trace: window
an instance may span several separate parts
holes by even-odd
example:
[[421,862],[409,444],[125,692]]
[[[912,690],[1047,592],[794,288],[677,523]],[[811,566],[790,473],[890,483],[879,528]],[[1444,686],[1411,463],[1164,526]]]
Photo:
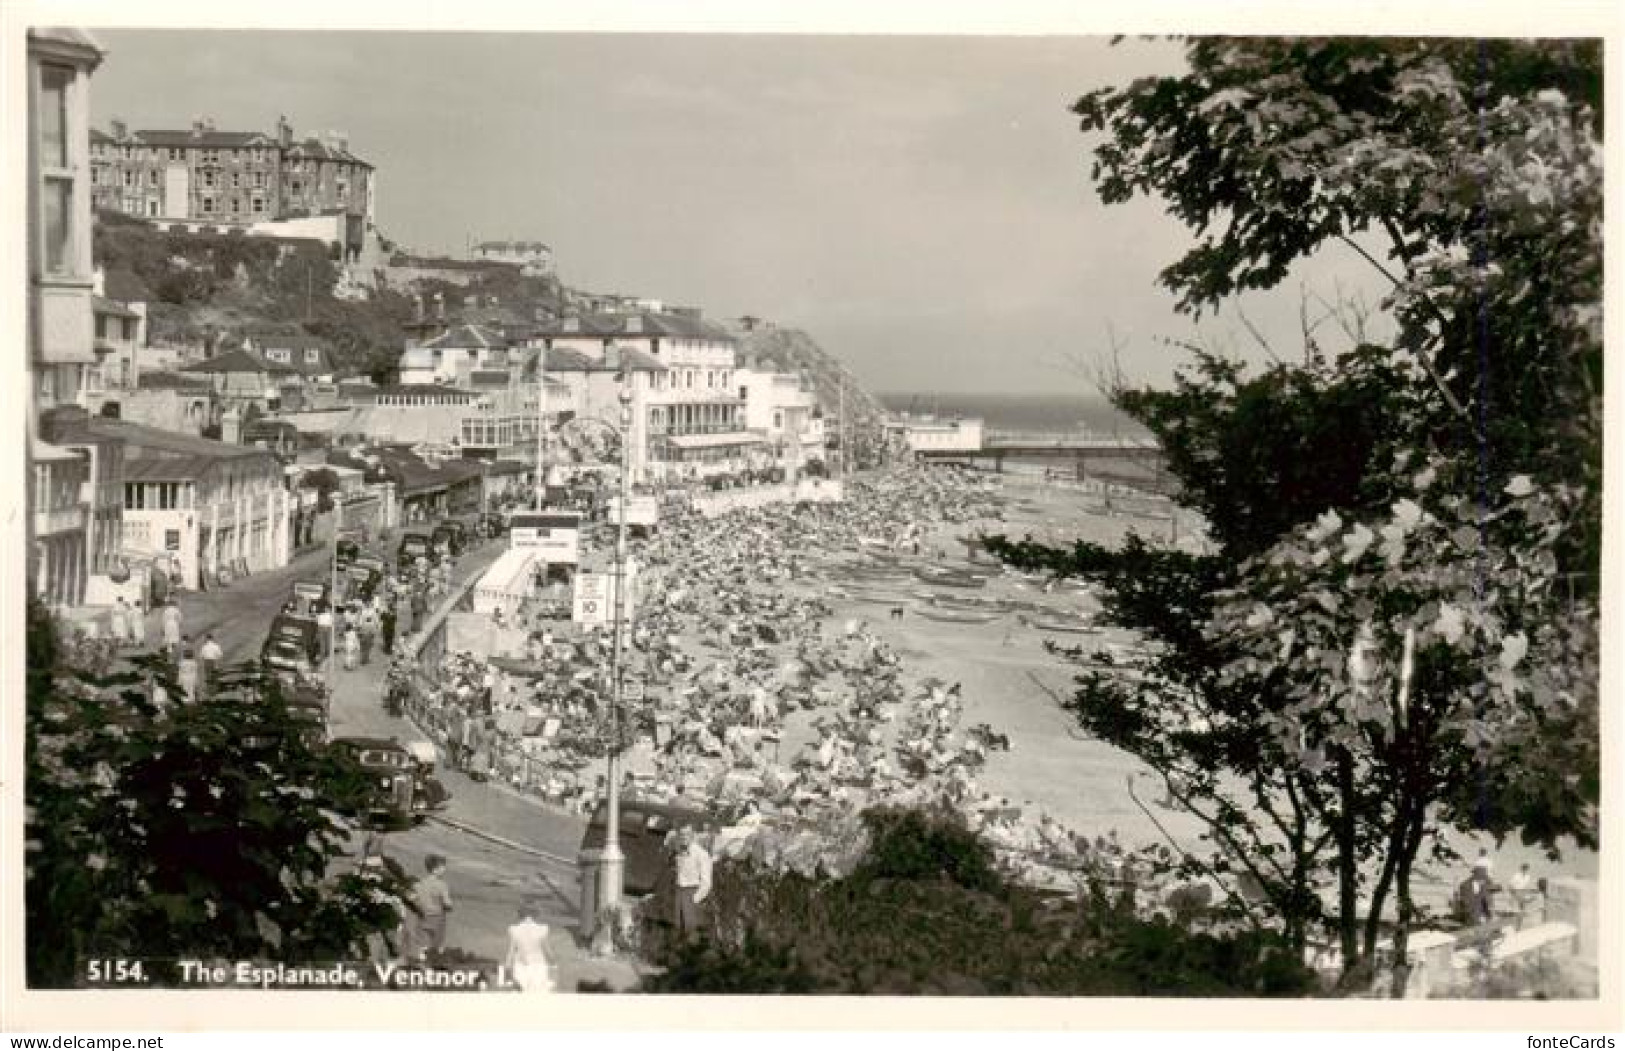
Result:
[[239,211],[240,200],[236,197],[229,198],[229,206],[228,211],[231,213],[235,213]]
[[318,348],[307,348],[305,352],[305,359],[306,363],[313,364],[319,363],[320,359],[320,352]]
[[156,200],[149,200],[148,205],[148,217],[157,217],[159,214],[159,202]]
[[106,315],[97,315],[95,318],[95,332],[96,338],[101,339],[107,338],[107,323],[108,319]]
[[168,158],[172,161],[178,161],[183,159],[183,151],[179,148],[172,147],[168,149]]
[[203,196],[201,206],[201,211],[205,213],[212,213],[214,210],[214,198],[211,196]]
[[256,213],[264,213],[264,205],[263,198],[257,196],[252,199],[252,210]]
[[266,176],[264,172],[258,172],[253,175],[253,186],[257,188],[263,188],[266,184]]
[[151,170],[149,173],[149,185],[153,188],[159,187],[160,183],[160,173],[156,170]]
[[216,184],[216,177],[215,173],[211,171],[203,172],[202,179],[202,185],[206,188],[215,188]]
[[300,180],[294,179],[291,184],[291,192],[296,195],[302,194],[302,184]]
[[71,269],[73,258],[72,243],[73,227],[73,193],[72,182],[67,179],[46,178],[44,189],[44,227],[46,240],[45,267],[48,272],[58,274],[64,273]]
[[231,179],[231,184],[233,189],[241,188],[242,181],[240,173],[233,173]]

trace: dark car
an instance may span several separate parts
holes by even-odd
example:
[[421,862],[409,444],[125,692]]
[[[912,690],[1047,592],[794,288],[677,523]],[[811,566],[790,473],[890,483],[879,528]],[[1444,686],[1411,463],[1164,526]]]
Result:
[[412,566],[419,557],[432,558],[434,545],[429,535],[421,532],[411,532],[403,536],[397,551],[397,563],[404,569]]
[[[624,857],[623,888],[628,895],[645,896],[654,893],[670,863],[666,845],[667,837],[681,828],[690,827],[700,832],[716,832],[723,824],[715,815],[696,807],[623,798],[620,808],[620,840]],[[599,806],[587,828],[580,846],[581,851],[602,850],[607,841],[608,808],[605,802]]]
[[506,535],[508,528],[508,520],[506,515],[490,512],[479,515],[477,522],[477,531],[487,537],[495,539]]
[[383,572],[361,562],[357,562],[344,571],[349,583],[347,594],[351,600],[369,601],[374,595],[383,579]]
[[360,820],[396,827],[410,823],[412,819],[416,762],[406,748],[396,741],[376,738],[347,737],[335,739],[331,744],[332,749],[355,767],[353,774],[342,786],[336,804],[341,812],[353,814]]
[[460,556],[468,546],[469,534],[467,527],[461,522],[456,520],[450,520],[437,525],[432,534],[431,541],[436,548],[446,548],[454,558]]
[[362,552],[360,543],[354,538],[342,536],[335,541],[335,559],[338,566],[341,570],[349,566]]
[[319,626],[313,618],[283,613],[274,618],[261,652],[261,660],[274,667],[290,667],[301,656],[309,667],[319,661],[323,653],[324,640]]

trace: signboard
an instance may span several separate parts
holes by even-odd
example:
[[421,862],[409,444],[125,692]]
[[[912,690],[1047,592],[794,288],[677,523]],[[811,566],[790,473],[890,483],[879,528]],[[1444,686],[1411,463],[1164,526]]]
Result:
[[[583,572],[576,574],[572,612],[572,621],[585,627],[595,626],[604,627],[609,625],[614,615],[614,573]],[[634,615],[636,588],[636,566],[629,561],[622,599],[625,620],[629,625]]]
[[510,549],[523,548],[533,550],[544,562],[574,564],[579,562],[580,515],[573,512],[544,511],[540,512],[515,512],[510,519]]
[[[628,526],[642,526],[648,528],[655,526],[659,519],[659,501],[653,494],[643,496],[633,496],[628,499],[626,522]],[[610,522],[616,524],[620,523],[620,501],[618,497],[610,502],[609,508]]]
[[575,584],[572,620],[584,626],[602,626],[608,623],[613,612],[613,578],[612,574],[592,573],[578,573],[575,578]]
[[177,529],[165,529],[165,551],[178,551],[180,548],[181,539],[180,541],[181,531]]

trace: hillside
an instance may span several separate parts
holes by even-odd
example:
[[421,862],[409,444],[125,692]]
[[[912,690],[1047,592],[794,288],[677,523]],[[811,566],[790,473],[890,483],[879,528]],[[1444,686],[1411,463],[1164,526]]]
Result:
[[879,438],[885,410],[878,400],[866,390],[846,366],[801,330],[775,327],[733,332],[740,341],[739,359],[742,363],[754,357],[762,364],[782,371],[805,372],[813,383],[821,408],[832,434],[837,424],[845,390],[844,404],[848,427],[853,439],[854,454],[859,455]]

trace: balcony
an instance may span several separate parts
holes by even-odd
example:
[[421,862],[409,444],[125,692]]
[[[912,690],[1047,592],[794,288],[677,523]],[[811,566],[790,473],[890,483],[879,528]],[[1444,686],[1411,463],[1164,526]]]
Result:
[[86,528],[88,515],[87,509],[82,505],[75,505],[68,507],[34,511],[34,534],[37,538],[77,531],[82,531]]

